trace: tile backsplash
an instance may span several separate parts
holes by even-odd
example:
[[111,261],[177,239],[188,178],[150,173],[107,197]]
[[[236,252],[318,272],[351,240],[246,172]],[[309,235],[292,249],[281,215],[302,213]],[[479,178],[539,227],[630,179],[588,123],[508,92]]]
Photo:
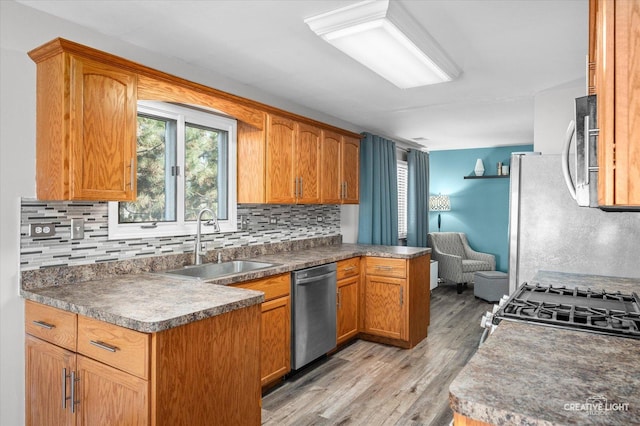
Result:
[[[21,201],[21,248],[20,263],[22,271],[58,266],[72,266],[145,257],[193,252],[195,235],[119,240],[108,240],[108,204],[104,202],[77,202],[41,201],[24,197]],[[256,205],[240,204],[238,208],[238,230],[242,216],[249,218],[248,229],[231,233],[210,234],[203,237],[210,249],[232,248],[340,235],[340,210],[338,205]],[[46,224],[55,225],[55,236],[38,238],[29,236],[30,224]],[[71,219],[84,218],[84,239],[70,240]],[[277,224],[269,224],[269,217],[278,217]]]

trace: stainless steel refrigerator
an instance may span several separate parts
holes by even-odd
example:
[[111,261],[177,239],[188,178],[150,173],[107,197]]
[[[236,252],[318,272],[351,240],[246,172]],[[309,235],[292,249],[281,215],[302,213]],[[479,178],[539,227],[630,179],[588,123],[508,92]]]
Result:
[[531,153],[513,154],[511,161],[509,244],[509,287],[511,293],[524,282],[531,281],[538,270],[640,278],[640,212],[605,212],[597,208],[579,206],[571,196],[563,178],[561,155],[535,155]]

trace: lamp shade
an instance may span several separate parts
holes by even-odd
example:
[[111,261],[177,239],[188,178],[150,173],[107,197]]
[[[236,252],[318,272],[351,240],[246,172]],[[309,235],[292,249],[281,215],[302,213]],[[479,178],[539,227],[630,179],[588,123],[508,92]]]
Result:
[[451,211],[450,197],[447,195],[438,194],[440,195],[430,196],[429,201],[429,209],[432,211]]

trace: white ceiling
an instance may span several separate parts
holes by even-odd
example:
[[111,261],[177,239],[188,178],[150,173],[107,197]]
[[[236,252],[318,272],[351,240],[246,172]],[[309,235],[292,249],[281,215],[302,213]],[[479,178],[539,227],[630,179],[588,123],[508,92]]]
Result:
[[354,124],[356,128],[404,141],[425,138],[420,143],[431,150],[470,148],[533,143],[534,95],[540,91],[584,78],[588,36],[588,0],[398,0],[437,41],[462,70],[462,75],[453,82],[404,90],[398,88],[359,64],[316,36],[302,20],[308,17],[354,3],[359,0],[290,0],[140,1],[18,0],[23,4],[90,28],[109,36],[223,75],[276,96]]

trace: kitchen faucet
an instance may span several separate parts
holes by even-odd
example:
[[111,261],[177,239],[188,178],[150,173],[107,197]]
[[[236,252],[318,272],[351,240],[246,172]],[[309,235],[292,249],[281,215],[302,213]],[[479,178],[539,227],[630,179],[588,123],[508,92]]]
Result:
[[207,208],[202,208],[199,212],[197,216],[197,231],[195,243],[194,265],[201,265],[202,263],[203,250],[201,240],[201,236],[202,216],[205,212],[209,212],[213,218],[206,222],[206,224],[212,223],[214,227],[214,232],[220,232],[220,228],[217,216],[211,209]]

